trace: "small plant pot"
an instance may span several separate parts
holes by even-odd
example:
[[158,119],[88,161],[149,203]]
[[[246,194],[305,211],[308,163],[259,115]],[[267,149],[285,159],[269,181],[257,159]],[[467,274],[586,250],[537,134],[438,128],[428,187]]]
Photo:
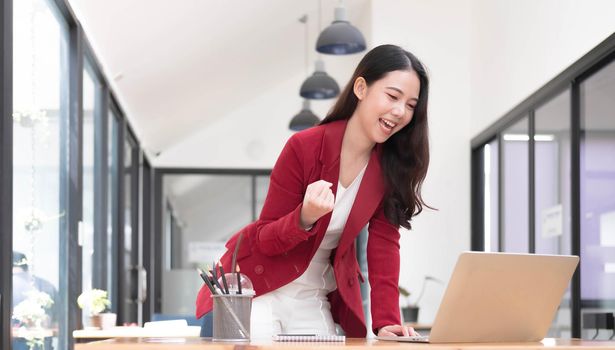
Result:
[[99,314],[90,316],[90,325],[97,328],[102,329],[107,329],[112,328],[116,326],[116,322],[117,316],[115,313],[103,313]]
[[403,321],[405,323],[414,323],[418,321],[419,307],[417,306],[407,306],[401,308]]

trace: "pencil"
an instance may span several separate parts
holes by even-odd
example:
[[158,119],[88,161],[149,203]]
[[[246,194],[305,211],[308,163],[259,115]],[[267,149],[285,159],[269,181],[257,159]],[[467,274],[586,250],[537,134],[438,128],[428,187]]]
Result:
[[237,264],[236,269],[236,273],[237,283],[238,289],[237,294],[242,294],[241,277],[239,264],[238,266]]
[[213,271],[208,264],[207,268],[212,274],[212,284],[216,286],[220,289],[221,294],[224,294],[224,290],[220,284],[219,283],[217,279],[217,277],[215,273],[215,268]]
[[199,271],[200,278],[201,277],[211,292],[213,294],[217,294],[217,292],[215,290],[208,277],[205,276],[205,272],[200,269],[196,269]]
[[220,273],[222,280],[224,288],[226,294],[229,294],[229,291],[227,282],[222,264],[218,260],[219,270],[220,268]]

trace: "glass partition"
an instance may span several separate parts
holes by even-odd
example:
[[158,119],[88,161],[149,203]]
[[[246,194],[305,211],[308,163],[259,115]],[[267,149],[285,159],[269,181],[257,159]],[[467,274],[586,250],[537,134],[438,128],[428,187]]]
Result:
[[[101,107],[96,104],[99,87],[90,65],[86,63],[83,74],[83,123],[82,174],[83,183],[82,202],[82,217],[80,229],[82,237],[82,291],[86,292],[92,289],[93,282],[92,277],[96,272],[94,269],[94,244],[95,190],[94,184],[96,175],[95,172],[95,128],[97,124],[94,119],[96,115],[95,110]],[[84,326],[88,324],[88,315],[90,311],[87,305],[82,314]]]
[[[538,108],[535,112],[535,216],[535,252],[539,254],[571,254],[571,169],[570,154],[571,147],[570,140],[570,90],[565,90]],[[570,337],[571,318],[570,287],[563,297],[560,306],[548,335],[552,337]]]
[[67,32],[63,22],[49,2],[41,0],[13,1],[13,38],[14,42],[13,77],[13,239],[13,347],[43,346],[47,349],[65,347],[68,339],[61,339],[60,334],[66,334],[67,316],[66,304],[67,290],[62,287],[65,271],[60,271],[60,259],[61,243],[68,238],[66,183],[68,134],[68,112],[66,103],[67,73],[66,64]]
[[502,222],[503,234],[502,251],[508,252],[527,253],[529,249],[529,217],[528,213],[529,199],[529,149],[528,118],[524,117],[518,122],[505,130],[502,135],[502,153],[503,171],[502,175],[503,195],[502,201],[503,207],[503,213]]
[[195,267],[213,266],[214,261],[218,260],[225,251],[224,244],[231,236],[253,220],[253,214],[259,214],[268,189],[268,176],[255,175],[181,174],[166,174],[163,178],[162,186],[164,202],[163,223],[163,256],[162,289],[162,314],[185,315],[187,319],[192,317],[197,293],[202,283],[195,272]]
[[122,234],[120,249],[121,262],[120,291],[122,307],[119,315],[120,323],[137,324],[139,320],[138,313],[138,271],[139,259],[138,216],[138,192],[139,176],[138,171],[139,167],[138,150],[136,142],[132,136],[127,131],[123,146],[123,159],[124,161],[122,190],[123,212]]
[[535,241],[535,252],[543,254],[570,254],[571,232],[571,207],[570,190],[571,186],[570,149],[570,91],[566,90],[535,110]]
[[497,139],[484,146],[483,152],[484,182],[484,187],[483,191],[484,195],[484,250],[488,252],[495,252],[499,251],[499,186],[499,143]]
[[[581,147],[581,265],[581,302],[583,314],[615,311],[615,98],[615,62],[612,62],[580,84],[580,98],[582,130]],[[583,338],[592,338],[595,332],[591,330],[584,330]],[[604,331],[596,338],[607,339],[610,332]]]
[[106,283],[109,293],[111,304],[111,310],[116,313],[118,312],[118,285],[117,280],[119,279],[118,272],[118,260],[117,256],[118,248],[119,226],[118,210],[119,198],[119,130],[120,124],[119,119],[111,109],[108,114],[108,134],[107,147],[108,161],[107,186],[107,226],[106,230],[107,248],[106,260],[107,266],[107,278]]

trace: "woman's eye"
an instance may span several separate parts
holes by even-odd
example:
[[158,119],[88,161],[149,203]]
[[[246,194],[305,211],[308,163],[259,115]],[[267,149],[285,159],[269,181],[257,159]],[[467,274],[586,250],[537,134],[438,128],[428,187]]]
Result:
[[390,98],[393,100],[397,100],[397,97],[393,95],[387,93],[387,94],[389,97]]
[[408,104],[410,105],[407,105],[408,108],[412,110],[416,107],[415,106]]

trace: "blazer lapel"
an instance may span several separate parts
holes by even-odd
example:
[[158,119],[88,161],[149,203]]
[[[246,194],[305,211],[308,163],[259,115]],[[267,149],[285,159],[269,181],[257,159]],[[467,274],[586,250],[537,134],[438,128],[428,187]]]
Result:
[[325,130],[321,147],[319,159],[322,164],[322,168],[321,179],[326,181],[332,183],[332,190],[335,195],[337,192],[337,185],[339,181],[340,158],[342,142],[347,123],[347,120],[341,120],[329,124]]
[[[327,124],[325,129],[321,146],[319,158],[322,167],[320,179],[332,183],[331,191],[336,195],[339,180],[340,158],[342,142],[347,123],[346,119]],[[332,211],[319,220],[317,225],[319,225],[318,232],[315,238],[317,243],[314,247],[312,254],[316,251],[325,235],[327,229],[332,215]]]
[[[383,196],[384,190],[380,161],[382,150],[382,145],[378,144],[373,149],[365,172],[338,245],[336,256],[336,260],[351,246],[362,227],[368,222]],[[319,159],[322,165],[321,179],[332,183],[332,191],[336,196],[339,180],[341,145],[347,124],[347,120],[340,120],[327,125],[323,138]],[[319,220],[320,225],[316,240],[318,242],[315,246],[314,251],[318,248],[326,232],[332,213],[330,213]]]
[[384,193],[384,187],[380,163],[381,145],[376,145],[372,153],[359,188],[341,237],[338,246],[335,261],[344,254],[345,250],[349,248],[360,231],[368,222],[381,200]]

